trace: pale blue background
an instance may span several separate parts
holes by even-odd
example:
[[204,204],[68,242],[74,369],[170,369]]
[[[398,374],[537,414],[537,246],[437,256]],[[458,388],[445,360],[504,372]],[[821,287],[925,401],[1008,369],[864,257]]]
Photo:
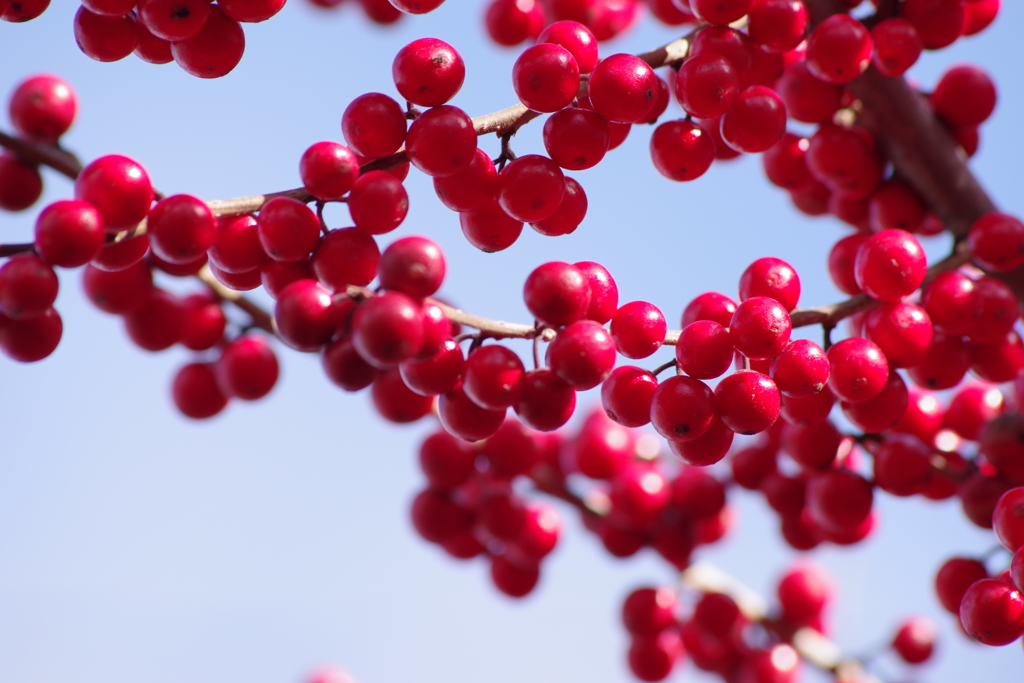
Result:
[[[190,354],[178,349],[153,355],[131,346],[118,321],[84,304],[76,273],[64,273],[58,306],[65,322],[65,339],[52,358],[31,367],[0,359],[0,683],[296,683],[322,662],[344,664],[364,683],[514,681],[631,682],[625,663],[626,637],[616,618],[621,599],[635,584],[673,581],[669,567],[649,553],[625,562],[611,561],[569,511],[563,543],[544,566],[541,587],[526,601],[512,602],[491,589],[484,562],[456,563],[415,537],[407,520],[408,503],[422,481],[414,462],[418,441],[431,425],[394,428],[375,416],[366,397],[343,395],[322,376],[317,359],[282,349],[283,379],[268,400],[230,407],[223,416],[202,425],[179,418],[169,401],[169,379]],[[387,29],[369,25],[354,7],[325,13],[296,0],[266,24],[246,27],[248,49],[240,66],[225,79],[203,82],[173,66],[146,65],[133,57],[111,65],[90,61],[74,45],[70,22],[77,2],[57,0],[42,18],[25,25],[0,24],[0,93],[35,71],[53,71],[67,78],[80,94],[81,114],[65,143],[87,160],[111,152],[141,160],[163,192],[222,198],[295,187],[299,154],[313,141],[340,138],[339,117],[350,99],[366,91],[392,92],[390,60],[401,45],[427,34],[449,40],[467,59],[467,83],[453,103],[475,116],[514,103],[509,74],[516,53],[492,46],[481,33],[481,3],[451,0],[436,12]],[[710,288],[732,293],[742,268],[759,256],[774,255],[792,262],[804,280],[804,305],[827,304],[840,298],[827,279],[824,255],[845,229],[832,219],[805,220],[763,177],[757,157],[718,166],[696,183],[679,185],[660,178],[647,159],[648,130],[638,130],[598,168],[575,174],[588,192],[591,214],[575,235],[555,239],[528,232],[507,252],[485,256],[464,243],[456,218],[436,201],[424,176],[412,174],[410,218],[395,235],[424,232],[441,242],[450,259],[446,295],[471,311],[525,322],[520,283],[543,260],[599,260],[617,277],[623,301],[646,298],[661,307],[674,323],[689,298]],[[816,552],[843,587],[833,613],[837,639],[849,653],[864,651],[885,640],[901,615],[918,612],[937,616],[944,632],[939,661],[917,675],[885,659],[889,679],[1008,682],[1021,680],[1021,644],[995,650],[966,643],[931,595],[934,570],[951,553],[984,553],[993,537],[968,527],[955,503],[931,504],[882,497],[882,530],[861,548]],[[912,73],[928,88],[951,61],[984,63],[1000,86],[1000,102],[972,165],[1002,208],[1024,214],[1020,184],[1024,138],[1020,126],[1024,78],[1018,63],[1024,10],[1011,1],[991,32],[925,58]],[[794,554],[780,544],[774,516],[759,497],[739,491],[740,527],[728,541],[699,553],[766,594]],[[644,51],[674,36],[649,20],[603,51]],[[35,210],[0,217],[0,241],[29,240]],[[541,152],[538,121],[514,141],[519,153]],[[71,195],[70,183],[48,172],[46,201]],[[688,664],[675,680],[701,679]],[[928,247],[934,255],[949,247],[942,237]]]

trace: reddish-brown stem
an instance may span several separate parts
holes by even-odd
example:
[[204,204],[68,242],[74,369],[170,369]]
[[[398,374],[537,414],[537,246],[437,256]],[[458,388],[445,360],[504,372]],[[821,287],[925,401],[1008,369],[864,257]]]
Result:
[[204,266],[196,277],[209,287],[223,300],[231,303],[249,315],[252,321],[252,326],[263,330],[273,335],[277,334],[271,315],[257,304],[248,299],[239,292],[226,287],[215,278],[208,266]]
[[0,245],[0,257],[6,257],[21,253],[29,252],[33,251],[35,247],[35,243],[23,243],[19,244],[14,244]]
[[77,177],[83,167],[75,155],[56,146],[34,144],[0,131],[0,146],[9,149],[22,160],[32,163],[50,167],[73,180]]

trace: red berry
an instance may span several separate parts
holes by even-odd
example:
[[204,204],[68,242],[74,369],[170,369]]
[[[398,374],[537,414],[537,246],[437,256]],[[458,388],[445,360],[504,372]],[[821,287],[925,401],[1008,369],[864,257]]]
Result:
[[216,232],[213,242],[207,251],[211,263],[221,270],[228,273],[243,273],[258,269],[267,262],[268,257],[260,241],[256,219],[250,215],[219,217],[216,222]]
[[378,369],[368,364],[356,351],[348,335],[335,340],[323,348],[321,359],[323,369],[328,378],[336,385],[346,391],[352,392],[361,390],[371,385],[380,373]]
[[845,416],[858,428],[866,433],[881,433],[895,426],[905,413],[909,400],[906,384],[900,375],[891,369],[888,380],[880,392],[868,400],[854,403],[842,401],[841,406]]
[[35,240],[36,248],[41,257],[51,264],[69,268],[79,267],[96,258],[106,241],[102,217],[93,205],[77,200],[60,200],[46,207],[37,218],[35,226]]
[[303,202],[287,197],[274,197],[263,206],[257,219],[259,240],[265,252],[274,260],[291,262],[303,260],[312,252],[320,240],[320,224],[315,214]]
[[11,123],[21,136],[33,141],[54,145],[73,123],[77,112],[77,98],[74,91],[67,82],[55,75],[49,74],[39,74],[27,78],[20,82],[9,101],[9,110]]
[[465,65],[459,53],[449,44],[436,38],[421,38],[408,44],[397,53],[392,65],[392,74],[396,88],[405,99],[420,106],[435,107],[445,104],[461,89],[465,76]]
[[314,143],[303,154],[300,161],[300,176],[306,189],[319,199],[338,199],[350,190],[359,174],[359,164],[355,154],[348,147],[329,141]]
[[764,152],[769,149],[781,139],[786,129],[786,108],[781,99],[774,91],[764,86],[754,85],[743,91],[734,105],[721,119],[720,129],[723,140],[733,149],[739,152],[752,153]]
[[491,200],[488,204],[479,209],[462,213],[459,218],[461,230],[468,241],[476,248],[489,253],[504,250],[513,244],[521,234],[524,223],[509,216],[496,200]]
[[657,77],[648,64],[637,57],[627,54],[614,54],[601,61],[594,69],[589,81],[589,96],[595,110],[606,119],[613,122],[630,123],[640,120],[649,113],[655,104],[658,86]]
[[999,499],[994,509],[992,523],[995,534],[1004,547],[1013,552],[1024,546],[1024,487],[1017,487],[1005,492]]
[[210,3],[205,0],[140,0],[137,11],[140,20],[151,33],[164,40],[171,42],[180,42],[197,34],[203,27],[210,13]]
[[371,159],[383,158],[397,151],[405,141],[406,133],[406,122],[405,113],[400,105],[393,99],[381,93],[367,93],[354,99],[344,111],[341,122],[342,132],[350,148],[362,156]]
[[730,321],[730,337],[737,350],[751,360],[769,360],[779,355],[789,342],[792,328],[792,324],[786,308],[772,298],[756,296],[747,299],[738,306]]
[[664,316],[658,308],[648,302],[636,301],[627,303],[620,307],[611,320],[611,332],[618,352],[628,358],[636,359],[648,357],[660,348],[664,340],[667,329],[667,323]]
[[597,42],[590,30],[585,26],[575,21],[558,21],[547,25],[537,38],[537,43],[550,43],[561,46],[570,52],[577,63],[580,73],[590,73],[598,62],[598,49]]
[[609,125],[603,118],[594,112],[579,108],[566,108],[551,115],[545,122],[543,130],[543,137],[545,149],[550,157],[562,168],[572,170],[581,170],[593,167],[602,160],[610,145]]
[[155,287],[151,292],[149,299],[140,310],[126,315],[124,320],[127,334],[137,346],[149,351],[160,351],[169,348],[181,340],[186,320],[185,309],[180,299],[175,295]]
[[711,320],[698,320],[686,326],[681,332],[675,351],[676,359],[680,367],[687,375],[700,379],[713,379],[722,375],[728,370],[732,363],[735,351],[728,329]]
[[966,591],[959,607],[960,620],[964,629],[974,640],[990,646],[999,646],[1008,644],[1019,638],[1024,631],[1024,597],[1011,584],[994,579],[981,579],[970,586]]
[[78,9],[74,18],[74,34],[76,42],[85,55],[97,61],[108,62],[118,61],[132,53],[136,46],[138,33],[136,18],[133,12],[117,17],[104,16],[91,12],[83,6]]
[[836,14],[827,18],[814,29],[808,38],[806,58],[808,68],[813,75],[829,83],[843,84],[851,81],[864,72],[870,64],[873,47],[871,35],[865,26],[858,20],[846,14]]
[[404,424],[414,422],[424,417],[430,413],[434,404],[433,397],[425,397],[411,391],[404,383],[397,368],[391,368],[380,373],[374,380],[371,390],[371,398],[377,412],[385,419],[393,423]]
[[413,300],[401,292],[388,291],[361,303],[353,315],[351,323],[353,344],[358,352],[368,363],[382,369],[392,367],[415,356],[422,345],[423,335],[422,308]]
[[153,288],[152,272],[144,262],[140,261],[118,271],[103,271],[90,264],[83,271],[83,287],[87,296],[95,306],[107,313],[124,315],[136,312],[146,305]]
[[572,417],[576,404],[576,392],[572,387],[559,377],[549,368],[541,368],[524,373],[522,385],[522,392],[513,407],[517,415],[524,424],[539,431],[550,432],[562,427]]
[[817,394],[823,390],[830,376],[830,364],[826,353],[814,342],[807,340],[794,340],[788,344],[781,354],[772,360],[769,373],[784,396],[795,398],[806,398]]
[[189,74],[201,78],[217,78],[225,75],[235,68],[240,61],[245,47],[245,39],[243,29],[238,22],[227,17],[218,5],[212,5],[209,11],[209,15],[199,32],[185,40],[172,44],[171,48],[174,61]]
[[640,427],[650,422],[651,406],[653,395],[658,383],[653,374],[641,368],[630,366],[621,366],[614,369],[609,377],[602,383],[601,390],[602,405],[609,418],[626,427]]
[[355,180],[348,198],[348,206],[351,217],[357,228],[371,235],[384,234],[397,228],[404,220],[408,211],[408,195],[400,180],[388,172],[382,171],[370,171]]
[[460,387],[441,395],[438,400],[438,415],[443,426],[448,433],[468,441],[476,441],[487,438],[497,432],[504,420],[506,410],[491,410],[480,407],[470,399]]
[[964,2],[960,0],[905,0],[901,9],[900,15],[912,23],[918,31],[925,49],[933,50],[943,48],[955,42],[963,30],[965,18]]
[[468,165],[473,159],[476,148],[476,134],[471,118],[461,110],[453,106],[445,105],[432,108],[417,117],[409,127],[406,143],[406,152],[412,164],[429,176],[442,177],[453,175]]
[[569,105],[576,97],[580,82],[580,70],[572,54],[566,49],[557,45],[546,43],[540,43],[527,49],[517,58],[512,71],[513,86],[517,96],[527,108],[540,112],[555,112]]
[[923,361],[931,345],[933,337],[933,327],[927,314],[921,307],[908,303],[885,304],[869,311],[865,318],[864,327],[867,337],[879,347],[886,357],[890,368],[912,367]]
[[597,323],[589,320],[579,320],[564,328],[549,345],[547,351],[548,361],[553,371],[568,384],[578,390],[592,389],[608,377],[615,365],[616,355],[614,342],[607,330]]
[[753,0],[750,4],[747,29],[752,41],[763,50],[772,53],[785,53],[798,47],[804,39],[809,21],[809,16],[805,3],[794,0]]
[[24,363],[37,361],[47,357],[57,348],[62,335],[63,327],[61,317],[54,308],[48,308],[43,312],[28,318],[13,319],[0,312],[0,351],[13,360]]
[[563,262],[549,262],[537,267],[528,277],[524,285],[523,294],[526,305],[531,314],[543,323],[555,327],[567,325],[585,317],[590,303],[590,289],[588,281],[577,267]]
[[321,286],[317,281],[309,279],[299,279],[289,284],[281,290],[276,303],[274,313],[275,322],[281,338],[290,346],[300,351],[317,351],[331,339],[337,329],[338,319],[338,311],[333,305],[330,293]]
[[786,262],[774,257],[764,257],[753,262],[741,275],[739,286],[739,294],[741,301],[756,296],[769,297],[779,302],[790,312],[795,308],[798,302],[801,290],[799,277],[794,269]]
[[841,85],[823,81],[810,72],[805,60],[799,60],[787,66],[777,84],[777,91],[786,106],[787,112],[795,120],[808,123],[824,123],[831,122],[834,114],[842,106],[843,90]]
[[705,52],[687,59],[680,68],[675,84],[675,93],[680,105],[688,114],[701,118],[715,118],[728,112],[738,100],[740,93],[740,80],[736,67],[724,56],[711,52]]
[[279,365],[276,355],[264,337],[253,335],[242,335],[225,346],[215,366],[218,383],[225,395],[244,400],[256,400],[264,397],[271,391],[277,381],[279,373]]
[[345,227],[330,231],[316,247],[312,260],[312,268],[317,280],[335,292],[344,292],[349,285],[364,287],[370,284],[377,272],[381,256],[376,241],[365,232],[355,227]]
[[97,159],[86,166],[75,181],[75,197],[95,206],[103,217],[105,228],[108,232],[116,232],[135,227],[149,212],[154,196],[153,189],[148,175],[143,167],[132,159],[118,155],[108,155]]
[[219,300],[211,294],[200,293],[187,296],[182,302],[185,312],[185,320],[182,331],[181,342],[186,348],[197,351],[211,349],[221,341],[223,337],[227,321]]
[[181,368],[175,376],[172,387],[172,396],[176,406],[185,416],[195,419],[205,419],[216,415],[226,407],[229,398],[224,396],[217,383],[212,363],[192,363]]
[[668,440],[686,441],[696,439],[708,430],[715,412],[714,396],[710,388],[699,380],[685,376],[673,376],[660,383],[654,393],[652,400],[651,421],[656,430]]
[[652,161],[659,172],[668,179],[676,181],[690,181],[702,176],[710,167],[714,160],[715,152],[714,143],[710,136],[698,125],[690,121],[669,121],[658,126],[650,140],[650,153]]
[[920,244],[914,236],[902,230],[885,230],[868,238],[859,249],[856,256],[854,272],[858,284],[869,296],[883,302],[898,303],[902,297],[914,292],[923,282],[927,268],[926,256]]
[[733,431],[742,434],[755,434],[763,431],[773,424],[778,417],[781,405],[781,398],[775,383],[767,376],[757,372],[745,371],[726,376],[715,389],[715,413]]
[[872,60],[878,70],[884,75],[894,77],[902,76],[919,58],[924,46],[920,36],[913,24],[905,19],[896,17],[883,20],[872,28],[871,33],[874,49]]
[[175,195],[159,201],[149,213],[147,227],[152,249],[160,258],[173,264],[190,263],[205,255],[206,251],[213,245],[217,231],[213,214],[205,203],[191,195]]
[[218,4],[227,16],[239,22],[262,22],[274,16],[284,7],[286,0],[219,0]]
[[497,198],[498,186],[498,175],[493,162],[484,150],[477,148],[471,162],[453,175],[433,178],[434,192],[444,205],[454,211],[466,212],[482,208]]
[[1024,225],[1015,217],[997,212],[992,212],[977,220],[971,227],[967,239],[974,261],[981,267],[990,271],[1005,272],[1013,270],[1024,264]]
[[545,21],[545,12],[542,4],[538,2],[523,3],[518,0],[493,0],[488,6],[485,16],[485,26],[489,35],[493,41],[500,45],[507,46],[513,46],[538,36],[544,27]]

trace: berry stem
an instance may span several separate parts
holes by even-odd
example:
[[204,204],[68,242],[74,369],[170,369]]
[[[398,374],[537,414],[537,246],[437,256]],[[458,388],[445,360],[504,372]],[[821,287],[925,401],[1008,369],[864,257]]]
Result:
[[0,245],[0,257],[6,257],[21,253],[29,252],[33,251],[35,247],[35,243],[23,243],[17,244]]
[[273,335],[277,334],[270,314],[257,304],[246,298],[242,293],[225,286],[214,277],[208,265],[204,265],[196,277],[205,284],[219,297],[223,300],[231,303],[246,313],[250,316],[252,325]]
[[75,155],[56,146],[33,144],[0,131],[0,147],[7,148],[13,152],[20,158],[25,161],[50,167],[71,179],[76,179],[83,166]]

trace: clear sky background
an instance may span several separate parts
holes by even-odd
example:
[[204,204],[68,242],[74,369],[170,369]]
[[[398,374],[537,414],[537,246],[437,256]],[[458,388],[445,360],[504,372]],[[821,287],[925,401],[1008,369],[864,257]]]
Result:
[[[628,561],[613,561],[567,508],[564,540],[544,565],[540,587],[528,599],[514,603],[491,588],[485,562],[457,563],[416,537],[408,521],[408,504],[422,483],[414,456],[430,422],[397,428],[376,417],[366,395],[346,395],[321,374],[318,358],[281,348],[282,380],[269,398],[251,405],[234,404],[215,420],[196,424],[177,415],[168,395],[173,372],[193,356],[180,348],[153,355],[131,346],[119,320],[93,309],[81,296],[79,272],[62,272],[58,308],[65,322],[64,340],[51,359],[28,367],[0,358],[0,682],[13,683],[297,683],[321,663],[344,664],[362,683],[564,681],[619,683],[633,680],[624,664],[627,639],[617,617],[622,598],[636,585],[674,581],[673,571],[649,550]],[[115,64],[93,63],[75,47],[71,25],[76,2],[57,0],[41,18],[25,25],[0,24],[0,94],[30,74],[49,70],[71,81],[80,98],[80,116],[64,142],[85,161],[113,152],[139,159],[162,192],[224,198],[297,187],[299,155],[314,141],[340,138],[339,119],[349,100],[369,90],[394,94],[390,64],[399,47],[418,37],[435,36],[454,44],[467,61],[467,82],[453,103],[475,116],[515,103],[509,72],[517,52],[494,47],[483,34],[481,3],[451,0],[430,16],[405,18],[396,28],[371,26],[353,6],[327,13],[296,0],[264,25],[246,25],[247,51],[240,66],[226,78],[202,82],[173,65],[153,66],[131,57]],[[649,129],[637,129],[598,168],[574,174],[588,192],[591,213],[574,235],[549,239],[528,231],[508,251],[486,256],[466,244],[455,216],[434,199],[427,177],[409,176],[410,218],[381,245],[405,234],[425,233],[443,245],[450,263],[443,294],[467,310],[508,320],[527,321],[520,288],[528,272],[546,260],[596,260],[606,265],[618,281],[622,302],[643,298],[660,306],[675,327],[684,304],[703,290],[734,292],[740,272],[755,258],[772,254],[791,262],[803,278],[805,307],[839,301],[824,261],[831,244],[847,232],[835,219],[805,219],[763,178],[758,157],[721,164],[695,183],[678,185],[660,177],[648,160]],[[955,502],[936,504],[880,496],[880,532],[859,547],[815,551],[842,589],[832,611],[836,639],[848,653],[864,652],[889,637],[902,615],[924,613],[938,618],[943,638],[936,662],[917,675],[887,658],[880,667],[890,681],[1021,681],[1021,643],[997,650],[967,643],[933,597],[932,579],[941,561],[954,554],[982,554],[995,543],[992,535],[969,527]],[[990,31],[923,60],[911,73],[928,89],[951,62],[970,61],[986,66],[1000,87],[1000,102],[972,166],[1002,209],[1024,214],[1020,183],[1024,145],[1018,114],[1024,104],[1024,74],[1019,67],[1021,3],[1009,2]],[[697,553],[766,594],[796,554],[781,543],[775,516],[759,496],[740,491],[733,496],[741,521],[730,539]],[[631,34],[603,47],[602,52],[639,52],[669,41],[675,34],[646,18]],[[36,209],[0,216],[0,242],[29,240]],[[537,121],[514,140],[517,153],[543,152]],[[45,202],[72,195],[70,182],[47,171]],[[687,663],[672,680],[706,681]],[[349,221],[343,209],[327,212],[333,228]],[[940,258],[950,243],[942,236],[927,245]],[[166,286],[185,293],[195,286],[166,279]],[[581,394],[580,411],[598,398]]]

